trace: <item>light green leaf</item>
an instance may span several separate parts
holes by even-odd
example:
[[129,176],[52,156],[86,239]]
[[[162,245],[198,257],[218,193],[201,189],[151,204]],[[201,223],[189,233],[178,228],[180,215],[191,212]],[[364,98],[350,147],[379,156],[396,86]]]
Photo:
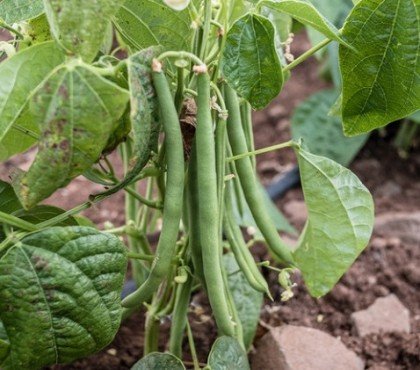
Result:
[[267,105],[280,93],[283,83],[283,77],[281,65],[274,45],[275,29],[269,20],[264,17],[254,14],[248,14],[236,21],[227,34],[226,43],[221,62],[223,74],[227,81],[237,92],[237,93],[248,101],[254,109],[262,109]]
[[12,246],[0,260],[0,319],[3,323],[10,341],[10,354],[2,365],[3,370],[32,370],[56,363],[65,363],[98,351],[111,342],[119,327],[122,313],[120,298],[127,263],[125,247],[117,237],[88,228],[78,227],[56,227],[30,235]]
[[298,248],[294,254],[295,260],[303,275],[306,284],[312,296],[321,297],[330,291],[367,245],[372,232],[374,219],[374,206],[372,196],[360,181],[352,172],[333,161],[329,159],[311,154],[303,149],[297,149],[298,159],[302,185],[309,216],[305,229],[300,239]]
[[224,336],[218,338],[213,345],[208,360],[208,364],[212,370],[249,370],[250,368],[248,361],[247,356],[245,352],[237,340],[232,337]]
[[342,128],[342,123],[341,118],[328,115],[329,111],[336,100],[338,93],[334,90],[326,90],[315,94],[298,106],[292,117],[291,131],[293,139],[298,142],[302,137],[304,143],[313,154],[327,157],[345,166],[349,165],[368,139],[368,135],[362,135],[351,138],[344,136]]
[[11,24],[16,23],[33,18],[39,15],[44,11],[43,4],[42,0],[0,0],[0,19],[3,19],[7,24]]
[[162,353],[154,352],[156,353],[151,353],[134,364],[131,370],[186,370],[181,360],[169,353]]
[[93,72],[86,65],[69,63],[56,70],[38,90],[31,102],[31,109],[40,126],[40,142],[37,155],[28,172],[17,171],[13,179],[13,185],[20,200],[25,209],[29,209],[77,176],[81,174],[97,161],[106,145],[115,123],[125,110],[128,97],[127,91],[104,79]]
[[168,50],[182,50],[189,51],[193,34],[192,21],[188,9],[181,11],[176,11],[168,7],[160,0],[127,0],[122,6],[115,18],[115,25],[123,40],[135,51],[139,51],[150,46],[161,45]]
[[57,46],[52,42],[45,42],[26,49],[0,64],[0,81],[2,81],[0,92],[0,160],[3,160],[14,154],[27,149],[36,142],[38,135],[38,130],[36,122],[34,121],[28,111],[28,103],[39,86],[44,83],[54,69],[64,61],[64,56]]
[[105,36],[108,25],[108,21],[113,17],[118,10],[122,2],[118,0],[97,0],[93,1],[77,0],[44,0],[44,4],[47,17],[50,24],[52,34],[68,53],[80,56],[88,62],[94,59],[102,44]]
[[224,255],[223,256],[223,263],[227,273],[228,283],[243,330],[243,336],[245,347],[249,348],[253,341],[258,324],[260,315],[261,307],[263,303],[263,294],[257,291],[250,286],[245,276],[239,267],[233,254],[229,253]]
[[336,27],[315,8],[312,3],[307,0],[267,0],[262,2],[262,5],[284,13],[289,15],[301,23],[309,26],[317,30],[330,39],[342,42],[342,40]]
[[353,10],[344,26],[343,37],[357,52],[340,46],[340,64],[343,80],[343,95],[342,112],[345,133],[350,136],[364,133],[383,126],[391,122],[407,116],[420,108],[420,60],[419,56],[420,38],[420,2],[416,0],[361,0]]

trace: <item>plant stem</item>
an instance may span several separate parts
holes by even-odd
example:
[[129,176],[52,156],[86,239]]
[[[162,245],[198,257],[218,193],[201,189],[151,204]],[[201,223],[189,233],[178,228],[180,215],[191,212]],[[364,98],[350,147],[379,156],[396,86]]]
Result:
[[6,224],[22,229],[26,231],[36,231],[39,229],[38,225],[35,225],[31,223],[21,219],[17,217],[0,211],[0,221]]
[[292,62],[283,68],[283,73],[284,73],[291,70],[303,62],[314,54],[318,51],[326,46],[334,40],[329,39],[325,39],[301,55]]
[[194,366],[194,370],[200,370],[200,367],[197,354],[193,336],[191,328],[188,320],[187,319],[186,325],[188,340],[189,345],[191,354],[193,361]]
[[144,197],[139,194],[134,190],[130,187],[123,189],[134,198],[140,202],[148,207],[156,209],[162,209],[162,205],[161,202],[158,202],[152,201]]
[[257,150],[250,152],[245,153],[227,158],[227,162],[231,162],[248,157],[266,153],[280,149],[291,147],[294,145],[293,141],[289,141],[287,142],[268,147]]
[[18,31],[4,22],[5,21],[0,20],[0,27],[5,29],[14,34],[20,38],[23,39],[25,38],[23,34]]
[[44,229],[55,225],[67,219],[72,216],[80,213],[85,210],[90,208],[92,205],[101,201],[107,197],[99,197],[92,201],[88,201],[68,211],[48,220],[40,223],[36,225],[38,229]]
[[203,61],[205,58],[206,50],[208,42],[212,17],[212,1],[210,0],[205,0],[204,4],[204,15],[203,34],[199,56]]
[[161,61],[166,58],[171,58],[186,59],[190,60],[198,65],[205,65],[205,63],[199,58],[195,55],[189,52],[181,51],[168,51],[163,53],[157,58],[160,62]]
[[127,255],[128,258],[133,259],[137,259],[147,261],[153,261],[154,257],[153,255],[137,253],[133,252],[128,252]]

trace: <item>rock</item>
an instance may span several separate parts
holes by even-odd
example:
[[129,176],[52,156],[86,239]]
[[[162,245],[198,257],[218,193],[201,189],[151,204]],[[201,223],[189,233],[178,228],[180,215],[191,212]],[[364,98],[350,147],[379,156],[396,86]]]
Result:
[[353,352],[346,348],[340,340],[322,331],[311,328],[299,326],[286,325],[271,329],[258,343],[256,353],[252,359],[252,370],[318,370],[363,370],[364,366],[363,361]]
[[393,293],[385,297],[376,299],[376,301],[369,307],[365,310],[358,311],[352,314],[351,318],[354,324],[357,334],[362,337],[369,334],[385,332],[401,332],[410,333],[410,315],[408,310]]
[[402,242],[416,245],[420,245],[420,211],[409,213],[400,212],[402,213],[388,213],[377,216],[375,223],[375,233],[387,237],[395,237],[401,240]]
[[291,221],[298,224],[304,224],[307,218],[307,209],[305,203],[302,201],[295,200],[291,200],[284,205],[284,210],[287,215],[290,216]]
[[420,270],[417,265],[416,263],[409,263],[404,269],[404,274],[408,281],[413,284],[419,284],[420,286]]

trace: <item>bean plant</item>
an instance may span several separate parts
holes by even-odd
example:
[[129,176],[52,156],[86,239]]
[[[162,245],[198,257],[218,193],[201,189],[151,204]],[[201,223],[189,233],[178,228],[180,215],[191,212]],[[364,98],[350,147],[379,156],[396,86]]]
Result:
[[[266,148],[254,148],[252,111],[262,109],[278,96],[296,66],[332,43],[338,45],[341,85],[334,111],[340,112],[345,134],[354,137],[414,113],[420,108],[419,29],[420,0],[358,0],[339,30],[309,0],[164,0],[1,0],[0,5],[0,26],[12,36],[0,44],[0,160],[5,160],[32,147],[37,147],[35,158],[27,171],[16,169],[8,182],[0,182],[0,367],[5,370],[32,370],[58,363],[68,363],[101,350],[113,340],[123,320],[138,311],[145,312],[144,355],[132,369],[185,369],[184,365],[216,369],[249,369],[246,353],[252,343],[264,294],[277,304],[293,297],[293,273],[299,270],[311,295],[318,298],[328,293],[368,244],[373,224],[373,202],[370,193],[352,172],[330,159],[312,153],[301,138]],[[256,155],[286,148],[295,151],[309,217],[296,245],[292,247],[283,240],[282,232],[295,232],[268,198],[256,175]],[[218,334],[207,360],[198,359],[188,315],[192,296],[202,290],[207,295]],[[104,188],[73,209],[65,210],[44,204],[45,199],[80,175]],[[109,225],[101,231],[80,213],[119,192],[125,193],[125,225],[115,227]],[[318,43],[298,57],[290,53],[290,25],[293,20],[312,28],[319,37]],[[277,271],[282,293],[276,295],[264,279],[263,268]],[[257,241],[265,244],[270,258],[256,263],[250,249]],[[160,324],[165,319],[172,321],[166,349],[159,348]],[[136,288],[121,299],[128,266]],[[121,177],[114,167],[119,157],[125,172]],[[157,232],[159,239],[155,247],[148,236]],[[194,360],[186,363],[185,354]],[[316,112],[317,104],[308,108]]]

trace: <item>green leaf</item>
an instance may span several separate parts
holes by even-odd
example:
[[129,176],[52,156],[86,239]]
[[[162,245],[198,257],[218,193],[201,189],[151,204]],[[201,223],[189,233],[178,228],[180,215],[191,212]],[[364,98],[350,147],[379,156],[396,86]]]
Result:
[[271,1],[267,0],[262,2],[263,5],[267,7],[289,15],[301,23],[309,26],[320,32],[327,37],[338,42],[343,42],[336,27],[328,20],[314,7],[312,3],[307,0],[281,0]]
[[16,23],[33,18],[41,14],[44,10],[43,4],[42,0],[2,0],[0,3],[0,19],[3,19],[7,24],[11,24]]
[[0,91],[0,160],[3,160],[14,154],[25,150],[34,144],[38,137],[38,129],[37,124],[32,118],[28,111],[28,104],[31,98],[39,86],[44,83],[54,69],[64,61],[64,56],[57,46],[52,42],[46,42],[26,49],[18,53],[0,64],[0,81],[2,81],[2,87]]
[[245,276],[239,267],[233,254],[229,253],[224,255],[223,256],[223,263],[227,273],[228,283],[243,330],[243,336],[245,347],[249,348],[253,341],[259,321],[260,313],[263,302],[263,294],[257,291],[250,286]]
[[420,60],[419,56],[420,38],[420,2],[416,0],[361,0],[353,10],[344,26],[343,37],[357,52],[340,46],[340,64],[343,80],[343,97],[342,112],[345,133],[350,136],[370,131],[407,116],[420,108]]
[[151,353],[140,360],[132,366],[131,370],[186,370],[181,360],[169,353],[161,353],[155,352]]
[[22,208],[21,204],[16,196],[12,187],[9,183],[0,180],[0,209],[2,212],[10,214]]
[[367,245],[372,232],[374,219],[374,206],[371,194],[352,172],[329,159],[311,154],[303,149],[297,149],[298,159],[302,185],[309,216],[304,232],[301,236],[298,248],[294,254],[295,260],[303,275],[306,284],[312,296],[321,297],[330,291]]
[[168,50],[182,50],[189,51],[193,34],[192,24],[192,20],[188,9],[181,11],[176,11],[165,5],[163,1],[159,0],[127,0],[121,7],[115,18],[115,25],[122,38],[127,45],[135,51],[139,51],[150,46],[157,45],[161,45]]
[[239,95],[248,100],[251,105],[254,109],[262,109],[267,105],[280,93],[283,83],[283,77],[281,65],[274,45],[275,29],[269,20],[264,17],[254,14],[248,14],[236,21],[227,34],[226,43],[221,61],[223,74],[229,84],[236,90]]
[[98,52],[103,42],[108,25],[108,21],[113,17],[118,10],[122,2],[118,0],[97,0],[93,1],[75,0],[44,0],[44,4],[47,17],[50,24],[52,34],[68,53],[80,56],[88,62],[92,61]]
[[8,355],[10,350],[10,343],[2,321],[0,319],[0,365],[1,365]]
[[160,130],[160,116],[159,107],[156,94],[152,80],[152,69],[151,71],[152,60],[161,53],[162,47],[150,47],[131,56],[127,61],[128,76],[130,95],[130,113],[133,142],[134,142],[133,155],[130,159],[130,167],[124,179],[119,184],[103,194],[112,194],[122,189],[132,182],[148,162],[153,151],[157,152],[159,134]]
[[101,349],[111,342],[119,327],[122,313],[120,299],[127,262],[125,247],[117,237],[88,228],[78,227],[55,227],[28,236],[12,246],[0,260],[0,319],[3,323],[10,341],[10,354],[1,367],[5,370],[32,370],[56,363],[65,363],[93,353]]
[[414,122],[420,124],[420,110],[416,112],[409,116],[408,119],[409,119]]
[[97,161],[106,145],[115,123],[124,111],[128,98],[128,92],[97,75],[87,66],[76,61],[76,66],[71,62],[56,70],[38,90],[31,102],[31,109],[40,126],[41,136],[37,155],[28,172],[17,171],[13,180],[13,185],[20,200],[25,209],[29,209],[77,176],[81,174]]
[[291,127],[293,140],[298,141],[302,138],[304,143],[312,154],[328,157],[344,166],[348,166],[368,139],[368,135],[362,135],[351,138],[344,136],[342,129],[342,123],[341,118],[328,115],[331,106],[335,103],[338,93],[334,90],[325,90],[315,94],[299,105],[293,115]]
[[217,339],[213,345],[208,360],[208,364],[212,370],[249,370],[250,368],[248,361],[247,356],[245,352],[239,343],[235,338],[226,336],[222,336]]
[[[14,213],[14,215],[24,220],[34,224],[38,224],[42,222],[46,221],[63,214],[65,210],[54,206],[48,205],[39,205],[27,211],[25,210],[20,210]],[[79,225],[79,224],[74,217],[68,217],[60,223],[55,226],[75,226]]]

